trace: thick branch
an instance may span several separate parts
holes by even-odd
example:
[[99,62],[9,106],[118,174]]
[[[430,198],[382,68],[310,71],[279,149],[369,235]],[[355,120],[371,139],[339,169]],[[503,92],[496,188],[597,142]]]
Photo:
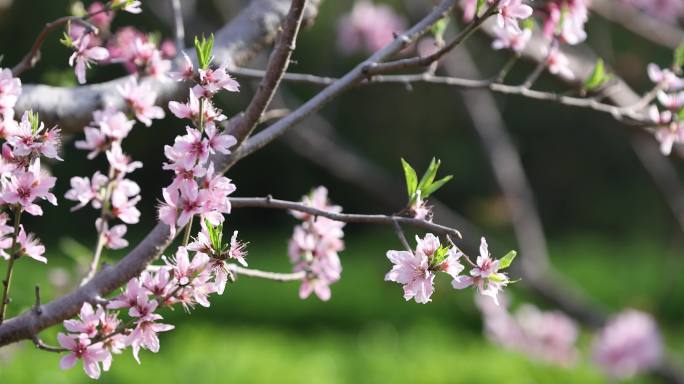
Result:
[[[116,87],[126,82],[127,77],[106,82],[77,87],[58,87],[43,85],[25,85],[16,107],[16,111],[19,115],[30,108],[39,113],[41,118],[49,125],[58,123],[64,132],[78,132],[92,120],[92,112],[103,107],[106,102],[117,108],[123,108],[125,104]],[[230,22],[215,33],[215,62],[236,66],[244,64],[274,40],[283,19],[288,11],[290,2],[286,0],[253,0],[245,9]],[[188,84],[149,78],[145,80],[158,95],[156,103],[163,106],[171,100],[187,96]],[[305,12],[306,21],[315,17],[320,0],[310,0]],[[194,49],[186,49],[191,58],[195,56]]]

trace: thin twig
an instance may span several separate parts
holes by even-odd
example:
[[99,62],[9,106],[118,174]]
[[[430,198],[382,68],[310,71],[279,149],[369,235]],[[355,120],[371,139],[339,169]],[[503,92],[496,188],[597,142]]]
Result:
[[284,23],[284,26],[275,48],[270,57],[265,74],[257,90],[244,113],[235,125],[231,128],[231,134],[237,139],[240,144],[249,136],[258,124],[259,121],[271,102],[284,74],[289,66],[292,53],[295,49],[297,36],[303,19],[303,12],[308,0],[292,0],[289,12]]
[[3,288],[2,298],[0,302],[0,325],[2,324],[5,318],[7,307],[10,301],[10,291],[14,267],[16,261],[20,256],[17,249],[17,240],[20,228],[21,212],[21,208],[17,206],[13,209],[14,221],[14,227],[12,241],[8,263],[6,277],[2,282]]
[[409,225],[442,235],[451,235],[461,237],[460,232],[455,229],[424,220],[401,216],[374,214],[376,215],[356,214],[347,214],[321,210],[298,202],[275,199],[268,197],[246,197],[244,198],[234,197],[229,199],[233,208],[266,208],[291,210],[308,213],[315,216],[322,216],[337,221],[349,223],[361,223],[391,225],[396,223]]
[[245,276],[259,278],[276,281],[283,282],[295,281],[302,280],[306,275],[305,271],[296,272],[292,273],[279,273],[246,268],[240,266],[235,264],[228,264],[227,266],[228,270],[239,275],[243,275]]

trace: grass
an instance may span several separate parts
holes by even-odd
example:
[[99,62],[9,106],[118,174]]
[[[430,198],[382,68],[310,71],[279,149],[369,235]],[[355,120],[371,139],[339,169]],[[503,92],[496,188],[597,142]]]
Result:
[[[523,356],[497,348],[483,339],[479,317],[469,292],[454,292],[446,279],[438,279],[436,292],[429,306],[403,302],[400,285],[386,283],[381,279],[389,266],[383,257],[386,246],[397,242],[387,234],[373,234],[350,239],[343,260],[343,279],[333,287],[333,299],[326,304],[313,299],[301,301],[297,298],[297,286],[242,278],[222,296],[213,298],[211,309],[199,308],[190,315],[177,311],[163,314],[177,329],[162,336],[160,354],[142,351],[143,366],[138,366],[128,351],[115,359],[112,371],[103,376],[104,382],[117,383],[160,381],[184,383],[193,381],[199,383],[237,382],[242,383],[374,383],[381,382],[404,383],[602,383],[605,379],[585,359],[577,367],[566,369],[529,361]],[[684,337],[675,320],[682,309],[675,298],[684,296],[684,289],[676,278],[669,280],[661,267],[671,261],[656,242],[636,241],[629,243],[600,241],[586,236],[551,242],[555,264],[601,301],[616,309],[631,305],[656,313],[666,330],[669,347],[678,352],[684,351]],[[65,372],[58,369],[59,356],[35,350],[28,342],[0,350],[0,383],[76,383],[89,381],[79,367]],[[275,240],[250,245],[250,267],[280,271],[288,269],[283,236]],[[35,281],[46,283],[48,269],[31,262],[21,262],[19,266],[14,309],[29,307],[33,299],[32,286]],[[55,253],[50,259],[50,265],[68,265],[74,262]],[[43,338],[53,343],[56,328],[43,333]],[[581,347],[587,352],[590,337],[585,334]],[[247,232],[245,238],[256,238]],[[515,286],[510,291],[520,293]],[[649,382],[646,377],[637,382]]]

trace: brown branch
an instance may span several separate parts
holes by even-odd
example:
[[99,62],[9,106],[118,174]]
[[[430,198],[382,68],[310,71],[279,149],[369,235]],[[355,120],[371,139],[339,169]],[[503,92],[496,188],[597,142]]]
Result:
[[[421,83],[433,85],[440,85],[463,89],[487,89],[497,93],[519,96],[532,99],[553,102],[567,106],[583,108],[609,114],[618,121],[635,124],[648,124],[653,122],[644,114],[640,112],[643,107],[642,102],[623,107],[601,102],[593,98],[567,96],[557,93],[530,89],[526,84],[518,85],[509,85],[498,82],[497,77],[488,79],[475,79],[436,75],[427,72],[418,74],[396,75],[377,75],[360,82],[356,86],[364,86],[378,84],[412,85]],[[338,78],[296,73],[286,73],[283,80],[290,82],[310,84],[320,86],[330,85],[339,80]],[[235,68],[233,72],[241,76],[259,78],[263,76],[264,71],[250,68]]]
[[348,223],[380,224],[393,226],[396,224],[403,224],[433,232],[442,235],[449,235],[461,237],[460,232],[455,229],[428,221],[403,216],[374,214],[375,215],[359,214],[346,214],[322,210],[297,202],[274,199],[269,197],[258,197],[240,198],[236,197],[230,199],[233,208],[264,208],[293,210],[308,213],[315,216],[322,216],[337,221]]
[[256,126],[270,103],[289,65],[292,53],[295,49],[296,44],[296,40],[302,20],[306,0],[292,0],[290,10],[286,18],[283,30],[276,46],[272,53],[264,76],[257,90],[245,111],[232,128],[230,132],[237,139],[240,144],[249,136]]

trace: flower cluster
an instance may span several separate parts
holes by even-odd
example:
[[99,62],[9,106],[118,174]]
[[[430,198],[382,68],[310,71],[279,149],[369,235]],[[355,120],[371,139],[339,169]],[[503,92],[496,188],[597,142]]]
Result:
[[224,220],[223,215],[231,212],[231,206],[228,197],[236,188],[229,179],[216,172],[208,157],[213,154],[231,154],[229,149],[238,142],[234,137],[222,131],[217,123],[227,118],[212,103],[212,98],[220,89],[236,93],[239,88],[238,84],[226,71],[225,66],[214,68],[209,67],[210,60],[196,71],[186,55],[186,62],[182,72],[172,75],[176,80],[193,80],[197,83],[190,91],[187,103],[169,102],[169,109],[177,118],[189,120],[193,126],[187,126],[185,135],[176,136],[173,146],[167,145],[164,150],[168,162],[164,164],[163,168],[174,172],[175,176],[171,184],[162,191],[164,200],[159,209],[159,218],[171,228],[172,232],[188,224],[195,215],[201,216],[202,221],[206,220],[213,225],[218,225]]
[[649,77],[659,89],[657,99],[661,106],[662,112],[656,105],[652,105],[649,109],[649,117],[658,127],[655,131],[655,136],[659,143],[661,152],[665,155],[670,155],[674,144],[679,144],[684,142],[684,123],[680,119],[680,112],[684,107],[684,79],[680,78],[675,72],[667,68],[660,69],[656,64],[650,63],[647,69]]
[[338,25],[338,46],[340,50],[348,54],[360,51],[374,52],[390,42],[394,39],[394,34],[402,32],[406,29],[406,21],[387,5],[377,5],[367,0],[360,0],[355,3],[350,13],[340,18]]
[[37,115],[29,111],[24,113],[19,122],[14,119],[14,108],[22,89],[20,80],[13,77],[10,69],[1,69],[0,74],[0,139],[3,139],[0,160],[0,209],[12,212],[15,226],[9,225],[10,217],[7,212],[0,213],[0,258],[27,256],[44,263],[48,260],[43,256],[45,249],[33,234],[27,233],[19,221],[21,213],[25,212],[33,216],[39,216],[44,213],[38,201],[45,200],[52,204],[57,205],[56,197],[49,191],[55,186],[56,178],[49,175],[41,168],[41,158],[61,160],[58,153],[61,142],[61,131],[56,127],[47,129]]
[[595,339],[593,349],[593,360],[601,369],[614,378],[628,378],[638,373],[644,372],[655,367],[660,363],[663,353],[663,344],[656,322],[650,315],[636,310],[626,310],[616,316],[608,322]]
[[[330,299],[331,295],[330,285],[336,282],[340,279],[342,268],[338,253],[344,249],[343,232],[344,223],[323,217],[311,215],[307,213],[292,211],[292,215],[303,222],[296,226],[288,247],[288,254],[296,272],[304,271],[305,275],[300,286],[299,295],[301,299],[308,298],[313,291],[320,300],[326,301]],[[324,211],[338,213],[342,211],[341,206],[331,205],[328,199],[328,192],[325,187],[319,186],[304,197],[302,201],[305,205]]]
[[[146,349],[155,353],[159,351],[160,345],[157,333],[171,330],[175,326],[158,322],[164,318],[156,311],[162,308],[180,304],[188,311],[197,304],[209,308],[208,295],[215,293],[222,294],[231,273],[226,261],[232,259],[246,265],[244,244],[237,240],[237,232],[233,236],[229,244],[222,244],[222,227],[214,227],[207,223],[194,242],[185,247],[179,247],[174,258],[163,258],[167,264],[146,270],[137,278],[130,280],[121,294],[108,301],[105,307],[99,306],[95,309],[88,303],[83,304],[78,320],[64,320],[64,326],[69,333],[57,335],[60,345],[70,352],[61,360],[61,369],[73,368],[78,359],[82,359],[84,370],[89,377],[98,379],[101,369],[108,372],[112,361],[112,354],[119,354],[130,346],[135,359],[140,363],[139,350]],[[127,310],[127,321],[118,320],[123,317],[122,310]],[[195,252],[191,259],[189,252]]]
[[483,315],[485,333],[489,339],[507,349],[520,352],[533,359],[566,366],[574,364],[580,355],[576,347],[579,331],[577,324],[563,312],[557,311],[543,311],[530,304],[521,305],[514,314],[509,313],[505,304],[497,306],[493,304],[491,300],[484,300],[479,298],[475,301]]
[[[487,243],[483,237],[481,241],[480,252],[476,264],[469,260],[466,255],[454,245],[448,246],[441,245],[438,237],[429,233],[422,238],[416,237],[417,245],[415,251],[411,250],[398,251],[393,249],[387,252],[387,257],[395,266],[385,275],[385,280],[396,282],[404,286],[404,297],[407,301],[413,299],[419,303],[427,303],[431,301],[431,296],[434,291],[434,279],[437,272],[444,272],[452,277],[452,286],[457,289],[463,289],[474,285],[481,295],[490,296],[498,306],[498,293],[510,282],[508,276],[497,270],[507,268],[515,256],[513,251],[500,260],[494,260],[489,253]],[[471,265],[470,275],[460,275],[466,268],[461,262],[462,258]]]
[[133,27],[124,27],[111,34],[110,30],[116,9],[136,14],[141,12],[140,1],[120,0],[112,0],[105,4],[98,2],[92,3],[83,17],[91,22],[95,29],[90,26],[86,27],[83,23],[69,23],[65,34],[62,43],[74,51],[69,60],[69,64],[74,67],[75,73],[80,84],[84,84],[86,80],[85,73],[87,68],[96,63],[120,63],[132,73],[142,74],[152,76],[164,80],[171,67],[170,58],[175,57],[176,53],[175,46],[168,40],[164,41],[159,48],[155,40],[144,34]]
[[[85,140],[79,140],[74,144],[78,148],[90,151],[87,158],[92,159],[104,151],[109,165],[109,170],[106,176],[98,171],[94,173],[92,177],[71,177],[71,189],[66,192],[65,198],[79,203],[71,209],[76,210],[89,204],[95,209],[101,210],[101,216],[96,222],[96,228],[100,236],[99,240],[103,246],[112,249],[119,249],[128,246],[128,242],[123,238],[127,231],[126,224],[136,224],[139,220],[140,213],[136,206],[140,199],[140,188],[137,183],[127,178],[128,174],[141,167],[142,163],[138,161],[134,161],[122,151],[122,142],[128,135],[135,124],[135,120],[129,120],[125,113],[109,108],[93,112],[93,121],[89,126],[84,128]],[[111,219],[118,219],[125,224],[110,226]]]

